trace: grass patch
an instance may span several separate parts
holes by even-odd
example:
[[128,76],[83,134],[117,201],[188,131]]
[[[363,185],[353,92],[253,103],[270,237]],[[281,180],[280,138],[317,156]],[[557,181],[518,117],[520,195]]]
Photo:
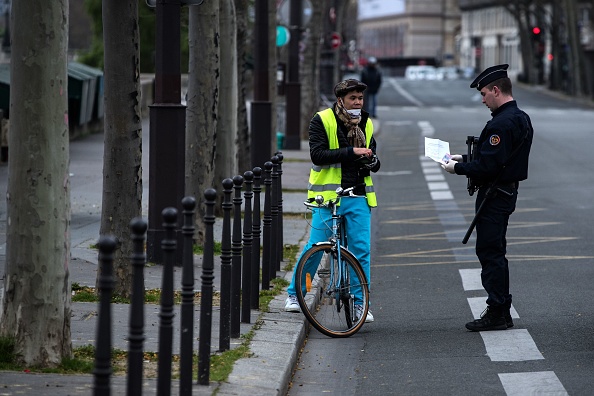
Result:
[[[75,282],[71,285],[72,295],[71,302],[99,302],[99,297],[95,288],[87,286],[82,286]],[[161,289],[150,289],[145,291],[145,303],[150,304],[160,304],[161,296]],[[126,304],[130,304],[130,299],[113,295],[111,301],[113,303]],[[181,291],[177,290],[174,290],[174,304],[177,305],[181,304]],[[213,306],[220,306],[220,292],[213,292]],[[201,301],[201,293],[197,291],[194,295],[194,305],[200,305]]]
[[[214,255],[221,255],[222,251],[222,242],[216,241],[214,242],[213,251]],[[194,245],[193,248],[193,253],[196,255],[202,255],[204,252],[204,247],[199,245]]]
[[256,322],[253,329],[249,332],[241,336],[243,340],[241,344],[237,347],[224,352],[220,354],[211,356],[210,365],[209,377],[211,381],[221,382],[226,380],[232,371],[236,361],[242,358],[246,358],[252,355],[249,348],[249,345],[254,336],[254,332],[257,327],[260,326],[260,322]]

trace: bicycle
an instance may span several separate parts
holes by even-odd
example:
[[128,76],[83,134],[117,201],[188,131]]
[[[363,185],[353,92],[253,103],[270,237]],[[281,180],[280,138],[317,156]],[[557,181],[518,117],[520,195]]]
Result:
[[[330,210],[332,215],[329,224],[325,223],[332,233],[328,241],[316,243],[302,255],[295,269],[295,285],[298,302],[303,313],[311,325],[322,333],[330,337],[341,338],[351,336],[360,330],[365,321],[369,307],[369,291],[367,279],[359,261],[347,248],[345,219],[337,211],[341,198],[345,196],[354,196],[352,191],[355,187],[344,189],[340,187],[336,190],[337,198],[324,202],[323,196],[318,196],[312,201],[307,201],[303,204],[312,211],[317,208],[326,208]],[[305,269],[306,261],[316,255],[321,257],[314,257]]]

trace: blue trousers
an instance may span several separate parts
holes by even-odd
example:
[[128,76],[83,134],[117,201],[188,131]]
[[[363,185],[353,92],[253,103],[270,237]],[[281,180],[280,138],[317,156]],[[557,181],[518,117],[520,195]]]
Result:
[[[370,284],[370,244],[371,210],[365,197],[342,197],[337,212],[345,218],[349,251],[354,254],[361,264],[368,284]],[[306,251],[314,244],[320,242],[327,241],[331,234],[329,227],[331,224],[331,210],[324,208],[317,208],[313,210],[309,240],[303,250],[302,255]],[[323,253],[319,252],[309,258],[305,265],[305,270],[313,275],[322,257]],[[296,295],[295,284],[295,271],[292,280],[287,290],[289,295]],[[355,301],[361,301],[361,293],[355,293]]]
[[377,93],[374,94],[370,93],[365,93],[364,104],[364,109],[369,113],[371,117],[376,117],[377,115],[376,111],[377,103]]

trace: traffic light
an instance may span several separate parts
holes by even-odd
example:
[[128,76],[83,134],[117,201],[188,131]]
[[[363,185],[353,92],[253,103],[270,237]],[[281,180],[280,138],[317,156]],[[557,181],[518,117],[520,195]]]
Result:
[[535,42],[540,42],[542,39],[542,32],[540,27],[536,26],[535,26],[533,27],[532,28],[532,41]]

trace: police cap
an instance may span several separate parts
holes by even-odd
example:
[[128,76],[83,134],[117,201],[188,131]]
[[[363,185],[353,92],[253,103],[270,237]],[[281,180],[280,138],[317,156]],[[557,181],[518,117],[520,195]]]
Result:
[[492,82],[499,79],[508,77],[507,72],[509,65],[507,64],[502,64],[487,68],[479,75],[475,79],[471,84],[469,88],[474,88],[476,87],[479,91],[487,85]]
[[334,88],[334,93],[336,97],[344,97],[348,92],[354,91],[363,92],[367,87],[367,85],[356,79],[346,79],[336,84]]

